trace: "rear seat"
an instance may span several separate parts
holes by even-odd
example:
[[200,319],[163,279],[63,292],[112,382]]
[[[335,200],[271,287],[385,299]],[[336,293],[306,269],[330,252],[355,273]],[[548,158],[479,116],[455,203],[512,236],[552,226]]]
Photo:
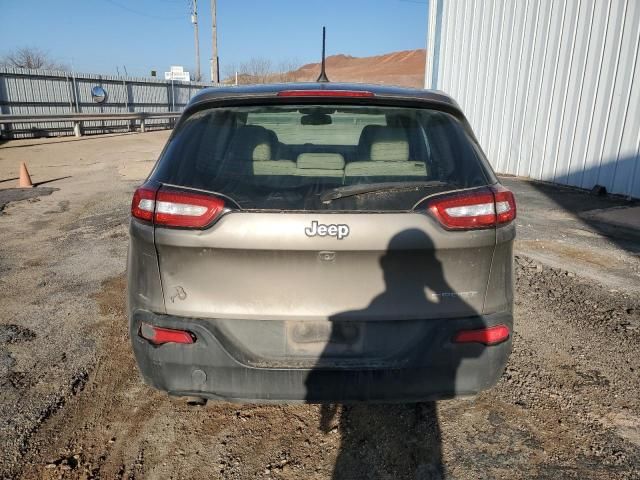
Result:
[[345,177],[400,176],[418,176],[423,177],[427,175],[427,170],[424,162],[410,161],[410,149],[406,133],[402,128],[379,127],[375,126],[366,132],[366,138],[361,139],[359,147],[365,159],[347,164],[345,171]]
[[273,160],[274,153],[276,152],[278,141],[277,137],[274,132],[260,126],[245,126],[238,129],[233,139],[228,153],[228,157],[231,162],[247,163],[251,161],[251,168],[254,175],[296,175],[296,162],[288,160]]
[[247,167],[256,175],[279,175],[333,177],[337,178],[354,177],[416,176],[423,177],[427,175],[426,163],[409,160],[410,152],[409,143],[404,129],[380,126],[369,126],[361,139],[358,149],[362,160],[346,164],[343,154],[328,152],[308,152],[299,154],[296,161],[288,160],[275,160],[279,143],[274,132],[260,126],[243,126],[236,131],[227,153],[228,162],[240,171],[246,172]]
[[344,174],[345,162],[343,155],[336,153],[303,153],[298,156],[296,164],[297,168],[296,175],[301,176],[312,176],[335,177],[343,178]]

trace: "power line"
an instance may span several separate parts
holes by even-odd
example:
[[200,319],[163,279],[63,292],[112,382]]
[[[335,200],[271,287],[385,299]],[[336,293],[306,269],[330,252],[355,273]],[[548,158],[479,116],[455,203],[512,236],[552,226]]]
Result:
[[183,16],[165,17],[152,15],[147,13],[132,9],[125,5],[123,5],[113,0],[104,0],[107,2],[122,9],[135,14],[149,18],[166,21],[172,20],[176,20],[184,18]]

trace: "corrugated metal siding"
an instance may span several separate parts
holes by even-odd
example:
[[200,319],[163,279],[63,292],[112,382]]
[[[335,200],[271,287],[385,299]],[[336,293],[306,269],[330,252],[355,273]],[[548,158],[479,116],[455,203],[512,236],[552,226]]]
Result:
[[640,198],[640,0],[430,0],[428,54],[426,87],[445,91],[456,99],[465,112],[496,171],[585,188],[603,184],[608,191]]
[[[193,95],[209,85],[201,82],[187,82],[156,80],[145,78],[125,77],[40,70],[0,68],[0,114],[67,113],[80,112],[84,113],[147,112],[181,111]],[[17,123],[2,128],[4,134],[11,138],[24,138],[42,135],[69,135],[73,133],[71,122],[49,122],[36,124]],[[107,121],[83,122],[83,129],[96,134],[128,129],[129,121]],[[107,93],[107,100],[101,104],[93,102],[90,89],[98,85],[102,86]],[[149,127],[169,125],[169,119],[150,119],[145,122]]]

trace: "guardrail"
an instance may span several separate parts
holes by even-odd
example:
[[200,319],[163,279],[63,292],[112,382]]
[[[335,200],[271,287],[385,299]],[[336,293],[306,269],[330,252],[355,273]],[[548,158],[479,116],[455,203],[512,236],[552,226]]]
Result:
[[73,129],[76,137],[82,136],[82,121],[88,121],[128,120],[138,121],[140,125],[140,132],[146,132],[145,120],[149,119],[160,118],[177,118],[182,114],[177,112],[132,112],[130,113],[87,113],[51,114],[0,114],[0,124],[17,123],[69,122],[73,122]]

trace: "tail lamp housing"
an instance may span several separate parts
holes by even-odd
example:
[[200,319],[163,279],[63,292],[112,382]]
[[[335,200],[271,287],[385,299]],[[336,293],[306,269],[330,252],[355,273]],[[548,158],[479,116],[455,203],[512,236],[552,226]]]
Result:
[[496,345],[508,340],[510,333],[510,329],[505,325],[502,324],[479,329],[467,330],[460,330],[455,336],[453,340],[454,343],[478,343],[489,346]]
[[158,346],[168,343],[187,344],[191,344],[195,343],[196,339],[195,335],[189,331],[183,330],[171,329],[159,327],[142,322],[140,326],[139,336],[145,339],[152,344]]
[[488,228],[505,225],[513,221],[516,217],[516,208],[515,197],[511,191],[500,185],[496,185],[472,190],[439,196],[431,200],[428,204],[427,209],[430,214],[441,223],[443,227],[449,230],[468,230]]
[[135,191],[132,202],[131,211],[132,216],[140,220],[152,223],[157,226],[164,227],[187,228],[204,228],[211,224],[223,211],[225,207],[224,200],[218,197],[201,193],[170,188],[144,185]]

